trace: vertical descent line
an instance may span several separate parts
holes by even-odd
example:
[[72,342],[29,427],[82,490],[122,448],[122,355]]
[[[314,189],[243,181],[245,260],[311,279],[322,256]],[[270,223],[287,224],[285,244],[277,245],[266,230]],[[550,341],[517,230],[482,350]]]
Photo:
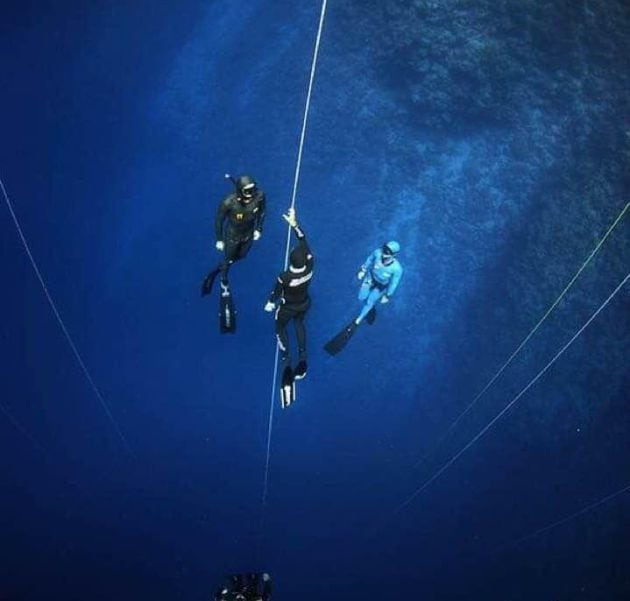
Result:
[[[327,7],[327,0],[322,0],[319,22],[313,55],[300,137],[291,198],[290,208],[295,209],[305,140],[312,95],[321,39]],[[278,347],[276,343],[273,373],[267,433],[265,468],[261,504],[259,555],[262,547],[265,525],[265,518],[269,484],[270,461],[273,426],[274,402],[276,393],[278,372],[279,354]],[[284,261],[284,269],[287,269],[290,248],[291,228],[289,225],[287,231]]]

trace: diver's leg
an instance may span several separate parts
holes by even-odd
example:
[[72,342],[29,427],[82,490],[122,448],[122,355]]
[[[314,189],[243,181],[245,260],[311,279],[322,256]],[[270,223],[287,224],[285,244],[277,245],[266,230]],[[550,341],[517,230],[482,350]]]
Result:
[[237,251],[236,256],[234,260],[236,261],[244,259],[247,255],[253,243],[253,239],[251,237],[247,239],[240,241]]
[[294,322],[298,347],[298,363],[295,369],[295,378],[300,379],[304,378],[306,374],[307,368],[306,337],[306,330],[304,322],[306,311],[301,311],[295,315]]
[[355,324],[359,325],[366,316],[375,306],[386,291],[375,287],[371,290],[359,315],[355,320]]
[[364,302],[368,297],[372,288],[373,283],[371,277],[368,275],[366,275],[363,280],[360,287],[358,295],[358,301]]
[[226,236],[224,251],[224,260],[221,266],[221,281],[222,287],[226,288],[229,286],[228,277],[230,267],[235,262],[238,252],[239,240]]
[[292,318],[294,313],[283,306],[276,311],[276,334],[281,363],[280,369],[282,374],[280,382],[280,393],[282,408],[289,407],[295,399],[295,380],[290,358],[287,328],[288,323]]
[[287,327],[288,323],[292,317],[292,313],[282,306],[276,312],[276,335],[281,358],[284,364],[290,360],[289,347],[289,343],[287,331]]
[[298,344],[299,360],[306,360],[306,329],[304,324],[304,320],[306,313],[305,311],[301,311],[295,315],[294,320],[297,342]]

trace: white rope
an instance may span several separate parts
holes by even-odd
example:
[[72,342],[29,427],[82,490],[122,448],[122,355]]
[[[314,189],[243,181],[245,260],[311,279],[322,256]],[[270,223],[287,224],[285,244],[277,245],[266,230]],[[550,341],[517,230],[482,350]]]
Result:
[[594,257],[628,210],[630,203],[627,203],[615,220],[567,285],[550,307],[495,374],[485,386],[474,398],[466,408],[459,414],[446,431],[440,438],[431,451],[422,456],[416,463],[415,468],[440,446],[461,420],[485,394],[488,390],[501,375],[534,335],[549,316],[562,300],[578,278]]
[[[290,205],[291,210],[295,208],[305,139],[318,57],[327,5],[327,0],[322,0],[320,16],[313,55],[299,144]],[[265,516],[269,482],[269,475],[273,419],[278,372],[279,356],[279,351],[276,343],[272,383],[270,398],[270,405],[267,436],[265,469],[261,508],[261,518],[260,531],[262,540],[265,523]],[[287,228],[286,246],[284,260],[284,270],[288,265],[291,236],[291,226]]]
[[[18,431],[31,443],[33,447],[39,454],[47,465],[53,465],[52,460],[47,450],[34,436],[29,433],[2,403],[0,403],[0,410],[16,429]],[[59,477],[70,487],[79,490],[86,499],[89,495],[78,483],[73,480],[69,479],[64,476]],[[54,471],[56,471],[58,466],[56,466]]]
[[592,322],[622,288],[630,278],[630,273],[628,273],[623,280],[577,332],[547,364],[482,430],[445,464],[430,478],[423,483],[420,487],[394,510],[393,515],[398,513],[409,504],[433,482],[451,466],[458,458],[478,441],[538,380],[539,380],[562,355]]
[[521,543],[536,537],[550,530],[566,523],[610,501],[628,491],[630,491],[630,483],[624,487],[609,495],[584,507],[580,510],[573,513],[531,533],[504,545],[496,549],[496,551],[518,545]]
[[14,427],[21,434],[28,439],[31,444],[39,451],[45,454],[45,452],[41,444],[28,432],[12,414],[1,402],[0,405],[0,412],[2,412],[7,419]]
[[118,436],[129,454],[135,457],[135,455],[116,420],[115,420],[109,407],[103,396],[94,381],[82,358],[74,341],[70,334],[50,293],[25,237],[5,187],[0,178],[0,185],[6,203],[23,246],[50,306],[55,317],[63,333],[72,352],[93,392],[113,426]]

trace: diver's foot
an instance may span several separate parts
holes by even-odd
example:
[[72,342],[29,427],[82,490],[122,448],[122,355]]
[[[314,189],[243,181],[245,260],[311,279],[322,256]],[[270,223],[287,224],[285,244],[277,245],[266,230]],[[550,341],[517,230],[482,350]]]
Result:
[[280,392],[281,394],[281,403],[283,408],[290,406],[295,400],[296,394],[295,379],[293,371],[287,361],[287,364],[283,370]]
[[307,364],[305,360],[300,360],[297,365],[294,371],[294,379],[299,380],[303,379],[306,375],[307,371]]

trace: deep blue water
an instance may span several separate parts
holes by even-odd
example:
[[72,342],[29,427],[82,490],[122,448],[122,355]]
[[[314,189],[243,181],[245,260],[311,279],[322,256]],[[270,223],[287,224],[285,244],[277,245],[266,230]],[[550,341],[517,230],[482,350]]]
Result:
[[[278,601],[337,599],[616,600],[630,596],[630,491],[517,545],[510,544],[630,485],[629,285],[624,286],[570,347],[493,427],[399,512],[394,510],[480,432],[553,358],[625,278],[630,267],[630,217],[626,214],[561,302],[502,375],[438,446],[445,433],[551,305],[630,199],[630,10],[623,0],[554,1],[526,0],[329,0],[297,203],[298,213],[318,260],[308,320],[310,371],[291,410],[275,409],[262,552],[257,553],[274,351],[273,323],[262,307],[283,261],[286,230],[280,214],[288,207],[319,6],[316,1],[51,2],[4,1],[0,8],[0,174],[48,287],[83,359],[134,454],[130,456],[72,354],[29,263],[8,210],[0,210],[2,301],[0,551],[0,600],[207,599],[226,572],[256,569],[273,573]],[[252,172],[268,195],[266,235],[230,276],[239,310],[239,332],[233,337],[218,335],[216,298],[200,300],[199,281],[217,259],[212,228],[217,203],[228,192],[224,172]],[[372,328],[360,328],[348,349],[334,360],[321,347],[357,310],[355,272],[369,251],[391,238],[399,239],[405,275],[397,294]]]

